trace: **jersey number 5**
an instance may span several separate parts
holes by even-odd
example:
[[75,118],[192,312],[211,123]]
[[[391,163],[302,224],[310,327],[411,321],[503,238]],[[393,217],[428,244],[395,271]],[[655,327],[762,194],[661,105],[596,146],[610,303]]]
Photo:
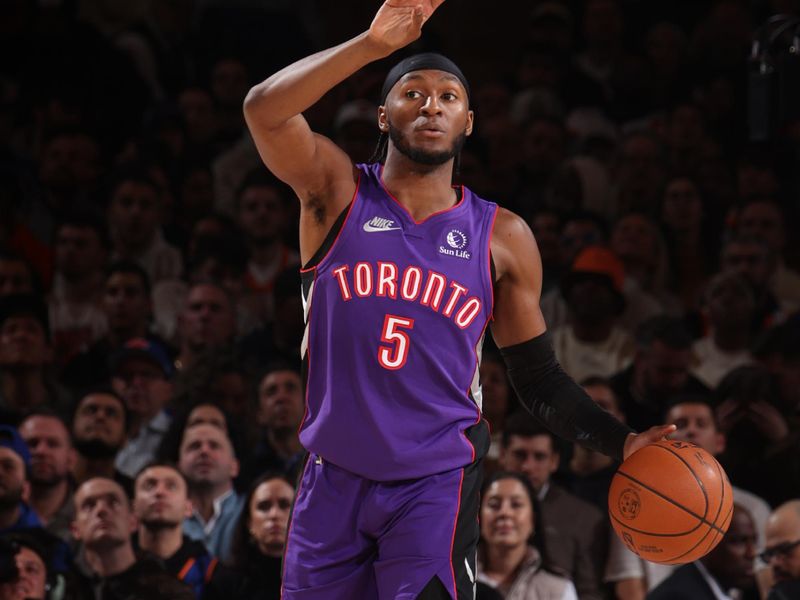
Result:
[[379,345],[378,356],[379,363],[386,369],[391,370],[397,370],[401,368],[405,365],[408,356],[410,341],[408,335],[403,329],[413,329],[414,323],[413,319],[386,314],[384,322],[381,337],[381,341],[389,345]]

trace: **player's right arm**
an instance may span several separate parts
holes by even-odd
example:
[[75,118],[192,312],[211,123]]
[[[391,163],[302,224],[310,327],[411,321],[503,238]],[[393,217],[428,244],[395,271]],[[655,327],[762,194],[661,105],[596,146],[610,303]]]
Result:
[[[367,64],[384,57],[420,37],[422,25],[443,0],[388,0],[378,11],[369,30],[344,43],[300,60],[276,73],[250,90],[244,102],[245,119],[262,160],[274,174],[293,188],[301,203],[301,253],[305,262],[315,251],[333,221],[351,199],[355,190],[356,178],[354,168],[348,156],[329,139],[312,131],[301,113],[318,101],[325,93]],[[320,235],[313,235],[314,225],[319,225]]]

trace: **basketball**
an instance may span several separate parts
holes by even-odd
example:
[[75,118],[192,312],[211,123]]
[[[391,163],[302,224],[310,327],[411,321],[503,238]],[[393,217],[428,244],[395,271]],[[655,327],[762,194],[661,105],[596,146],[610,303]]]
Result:
[[733,511],[732,489],[724,470],[714,457],[695,444],[680,441],[664,440],[647,446],[635,452],[622,463],[612,480],[608,501],[610,520],[615,531],[629,549],[642,558],[653,562],[667,564],[683,564],[697,560],[709,552],[719,543],[729,526]]

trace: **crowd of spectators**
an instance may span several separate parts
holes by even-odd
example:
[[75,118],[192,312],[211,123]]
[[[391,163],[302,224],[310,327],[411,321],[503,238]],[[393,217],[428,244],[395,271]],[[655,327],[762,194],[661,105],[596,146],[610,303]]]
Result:
[[[11,1],[0,3],[0,555],[0,599],[279,598],[280,565],[295,482],[305,459],[297,434],[304,413],[300,353],[304,325],[300,289],[296,202],[291,191],[263,167],[244,123],[241,105],[249,88],[279,68],[366,28],[377,1],[185,0],[104,1],[100,0]],[[525,217],[536,237],[545,271],[541,304],[559,361],[599,404],[638,430],[668,421],[678,424],[677,438],[695,442],[719,458],[737,492],[731,533],[691,573],[639,561],[609,530],[605,493],[617,465],[607,457],[566,445],[518,410],[501,361],[488,339],[481,367],[485,415],[493,428],[481,511],[478,598],[680,599],[699,582],[713,582],[726,598],[763,598],[800,578],[800,490],[800,247],[796,235],[800,205],[800,120],[777,122],[764,137],[752,131],[751,48],[771,15],[800,16],[799,0],[540,0],[502,5],[449,0],[409,51],[436,50],[452,56],[470,80],[476,129],[458,158],[455,181]],[[388,62],[381,60],[338,86],[305,114],[314,129],[336,141],[357,163],[369,160],[378,139],[376,102]]]

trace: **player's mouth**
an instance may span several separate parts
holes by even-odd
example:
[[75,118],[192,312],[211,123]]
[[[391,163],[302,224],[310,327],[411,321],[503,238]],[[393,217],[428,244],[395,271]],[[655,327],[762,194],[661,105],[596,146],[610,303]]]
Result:
[[441,127],[431,123],[426,123],[415,128],[416,132],[426,136],[437,137],[441,136],[445,134],[445,130]]

